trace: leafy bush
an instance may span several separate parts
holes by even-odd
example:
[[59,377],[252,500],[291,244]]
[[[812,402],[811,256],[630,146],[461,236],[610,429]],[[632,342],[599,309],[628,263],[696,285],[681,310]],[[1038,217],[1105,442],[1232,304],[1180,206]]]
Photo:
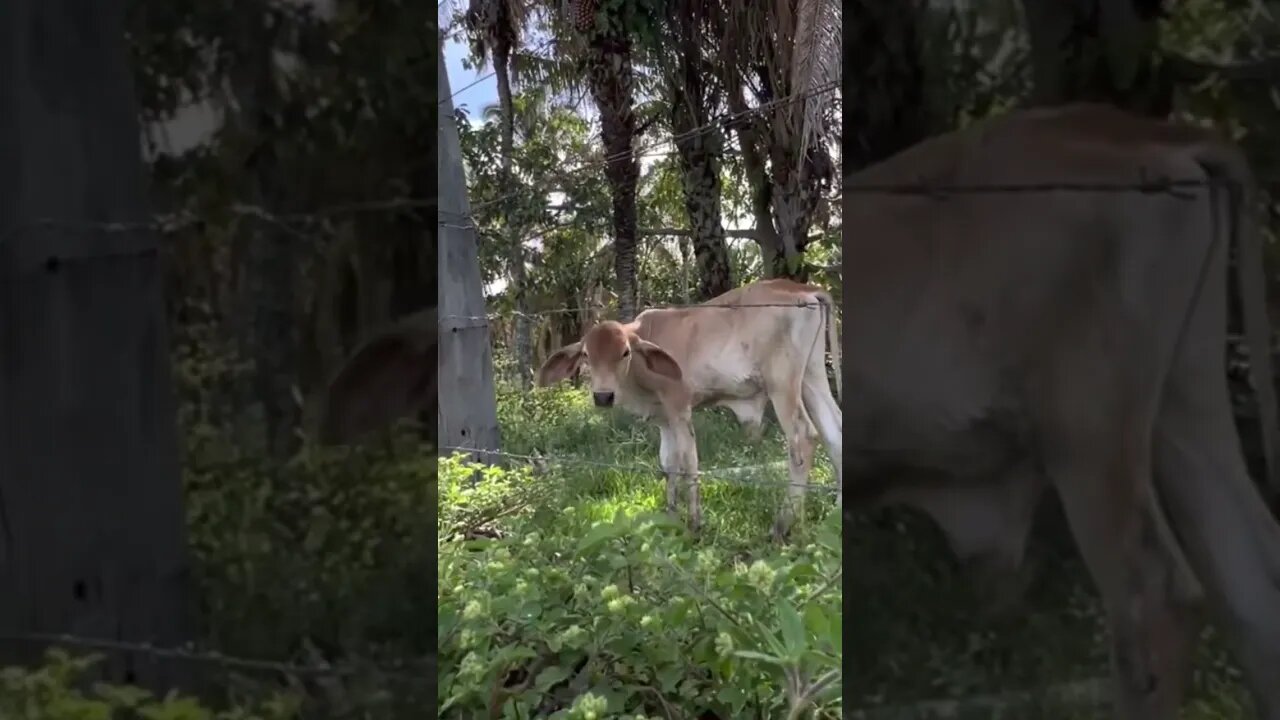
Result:
[[[535,508],[506,538],[440,542],[439,552],[440,712],[444,718],[473,718],[497,711],[500,717],[597,718],[669,717],[795,717],[819,707],[823,717],[838,717],[841,643],[839,529],[829,523],[805,545],[763,550],[756,559],[736,558],[726,548],[692,542],[681,525],[661,513],[619,511],[606,520],[593,520],[590,509],[568,506]],[[483,482],[471,489],[473,467],[457,458],[441,459],[441,520],[515,494],[528,477],[488,468]]]
[[[784,718],[799,708],[806,718],[833,718],[846,706],[871,707],[1021,690],[1106,673],[1105,627],[1094,593],[1069,545],[1046,547],[1043,536],[1031,549],[1039,572],[1023,604],[1006,618],[984,618],[981,592],[946,548],[936,527],[909,512],[864,513],[848,526],[847,575],[841,574],[840,520],[829,497],[813,491],[793,544],[780,547],[766,540],[787,471],[781,465],[702,484],[706,526],[696,542],[663,512],[662,476],[653,471],[657,434],[653,426],[590,407],[580,389],[521,391],[503,388],[499,400],[504,450],[545,460],[479,469],[458,457],[438,458],[409,435],[359,451],[324,452],[308,447],[289,463],[271,463],[239,449],[209,425],[187,443],[187,504],[204,645],[228,654],[304,664],[326,661],[348,670],[342,677],[286,678],[284,686],[307,720],[423,718],[435,670],[426,657],[439,645],[439,710],[443,718]],[[5,671],[0,718],[44,720],[103,718],[104,697],[69,680],[33,680],[43,669],[23,675]],[[710,411],[694,416],[704,468],[766,464],[786,457],[781,438],[771,425],[760,443],[747,443],[732,418]],[[1217,720],[1245,717],[1237,672],[1215,638],[1201,650],[1190,717]],[[277,719],[265,709],[282,687],[279,674],[225,676],[217,669],[231,717]],[[855,672],[840,688],[839,663],[846,653]],[[820,454],[816,482],[824,483],[831,473]],[[439,615],[423,612],[436,589]],[[41,683],[68,688],[34,695]]]
[[251,459],[218,460],[205,458],[189,463],[186,482],[189,526],[208,637],[214,646],[250,656],[294,657],[312,642],[327,656],[377,655],[379,646],[394,642],[396,655],[426,653],[432,646],[433,628],[421,619],[416,597],[429,596],[433,524],[429,513],[435,502],[435,455],[419,454],[387,458],[366,451],[345,456],[308,449],[288,464],[274,465]]
[[0,718],[7,720],[122,720],[126,718],[142,720],[292,720],[298,717],[299,700],[295,695],[280,693],[262,702],[219,711],[212,710],[193,698],[172,693],[160,699],[135,687],[93,683],[89,693],[81,689],[85,676],[102,657],[95,655],[73,657],[55,648],[46,654],[46,663],[35,669],[12,667],[0,669]]

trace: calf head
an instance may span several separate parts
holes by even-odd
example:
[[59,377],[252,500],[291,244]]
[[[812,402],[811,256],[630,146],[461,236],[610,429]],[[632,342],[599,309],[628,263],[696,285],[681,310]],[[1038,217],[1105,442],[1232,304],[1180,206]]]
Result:
[[[589,370],[591,390],[595,404],[600,407],[613,406],[620,387],[633,376],[638,376],[641,385],[652,386],[646,379],[657,377],[678,382],[682,379],[681,368],[675,359],[659,346],[636,335],[633,330],[615,321],[606,321],[592,327],[580,341],[564,346],[548,357],[538,372],[538,384],[544,387],[561,381],[571,376],[585,362]],[[640,357],[641,363],[632,363],[635,357]]]

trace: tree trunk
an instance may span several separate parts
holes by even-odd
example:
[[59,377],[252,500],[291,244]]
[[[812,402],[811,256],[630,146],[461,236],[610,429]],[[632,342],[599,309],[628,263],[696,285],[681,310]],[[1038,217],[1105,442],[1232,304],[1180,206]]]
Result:
[[636,259],[637,223],[636,196],[639,168],[633,149],[636,126],[633,110],[633,76],[630,41],[623,37],[597,35],[592,38],[589,74],[591,92],[600,115],[603,139],[607,160],[605,171],[611,190],[615,280],[619,304],[619,320],[626,322],[634,318],[637,311]]
[[849,3],[844,9],[844,23],[854,42],[845,45],[843,76],[845,137],[842,147],[843,173],[849,174],[891,156],[923,139],[927,133],[928,121],[924,91],[924,76],[918,42],[918,16],[914,4],[897,0],[880,0],[876,2]]
[[[514,298],[515,359],[522,388],[527,389],[532,386],[532,348],[531,325],[528,313],[526,271],[523,241],[511,203],[504,203],[503,210],[504,219],[503,226],[508,236],[511,290]],[[502,114],[501,161],[501,183],[503,187],[512,187],[512,171],[514,136],[514,111],[509,72],[509,49],[500,46],[493,49],[493,56],[498,96]]]
[[691,259],[690,245],[689,238],[685,236],[679,236],[678,241],[681,265],[680,279],[681,283],[681,299],[682,303],[687,305],[695,303],[690,288],[688,273],[688,269]]
[[1023,0],[1031,51],[1034,84],[1032,105],[1051,105],[1081,101],[1103,102],[1146,115],[1165,116],[1172,110],[1173,84],[1170,74],[1154,64],[1158,43],[1158,4],[1147,0]]
[[730,113],[738,119],[731,124],[738,134],[743,166],[751,197],[751,209],[754,222],[755,239],[760,248],[763,271],[766,277],[778,277],[784,268],[782,239],[775,226],[772,210],[772,195],[773,191],[763,157],[763,120],[749,111],[744,99],[742,77],[730,67],[727,80],[727,99]]
[[[249,405],[261,409],[263,448],[274,457],[286,457],[295,449],[300,410],[291,391],[297,370],[298,344],[295,304],[299,260],[296,239],[283,234],[269,222],[251,217],[243,226],[239,296],[240,348],[254,363],[249,385]],[[247,177],[243,193],[249,203],[268,209],[279,205],[278,166],[271,137],[275,130],[272,117],[278,99],[275,90],[273,47],[282,22],[263,26],[261,10],[244,12],[239,19],[239,57],[229,76],[236,107],[228,116],[243,154]]]
[[[149,219],[139,144],[140,135],[123,28],[124,1],[7,0],[0,5],[0,115],[5,126],[0,138],[0,279],[0,328],[3,357],[0,369],[0,605],[0,665],[39,661],[44,641],[14,641],[24,634],[62,634],[171,648],[192,639],[185,522],[179,462],[172,366],[156,234],[146,229],[114,230],[99,224],[146,223]],[[111,683],[137,683],[160,694],[185,685],[189,667],[140,653],[110,652],[94,674]]]
[[685,205],[693,237],[693,244],[698,276],[697,294],[700,300],[706,300],[726,292],[734,287],[721,213],[721,187],[719,153],[719,137],[707,132],[681,137],[681,133],[705,124],[705,114],[696,115],[678,108],[685,103],[678,103],[673,110],[673,127],[677,137],[676,144],[680,157]]
[[696,19],[692,8],[685,4],[675,21],[679,23],[678,70],[669,74],[668,78],[675,145],[680,158],[684,199],[691,229],[698,274],[698,300],[707,300],[726,292],[734,286],[721,214],[720,154],[722,150],[722,139],[717,128],[707,126],[714,99],[709,98],[704,78],[707,72],[697,32]]
[[[820,185],[811,180],[815,164],[807,157],[798,170],[793,154],[794,140],[783,130],[775,128],[774,141],[771,146],[771,179],[774,214],[781,241],[782,256],[776,257],[774,275],[790,277],[803,282],[807,281],[807,271],[803,263],[803,253],[807,244],[811,222],[822,196]],[[817,151],[824,155],[820,148],[810,148],[811,157]]]

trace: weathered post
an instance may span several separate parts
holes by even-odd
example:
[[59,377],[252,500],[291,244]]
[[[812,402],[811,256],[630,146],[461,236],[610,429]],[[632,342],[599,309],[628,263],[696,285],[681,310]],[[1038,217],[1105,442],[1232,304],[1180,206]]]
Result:
[[[0,4],[0,152],[0,638],[0,664],[35,661],[44,648],[32,635],[64,634],[168,646],[189,640],[186,540],[174,393],[156,236],[149,223],[139,129],[123,28],[124,0],[6,0]],[[176,685],[180,667],[139,654],[113,654],[104,666],[106,678],[162,690]]]
[[[449,454],[452,446],[494,451],[499,448],[500,436],[496,412],[493,361],[476,246],[477,235],[471,215],[460,145],[441,39],[438,54],[438,84],[440,94],[438,187],[439,197],[439,235],[438,256],[439,278],[439,433],[441,454]],[[477,459],[487,459],[482,453]]]

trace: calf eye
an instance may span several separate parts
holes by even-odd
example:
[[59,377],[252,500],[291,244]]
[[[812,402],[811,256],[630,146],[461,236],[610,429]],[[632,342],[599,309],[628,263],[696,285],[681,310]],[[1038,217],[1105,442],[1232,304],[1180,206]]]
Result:
[[622,357],[625,358],[629,356],[630,354],[630,348],[626,348],[622,354]]

